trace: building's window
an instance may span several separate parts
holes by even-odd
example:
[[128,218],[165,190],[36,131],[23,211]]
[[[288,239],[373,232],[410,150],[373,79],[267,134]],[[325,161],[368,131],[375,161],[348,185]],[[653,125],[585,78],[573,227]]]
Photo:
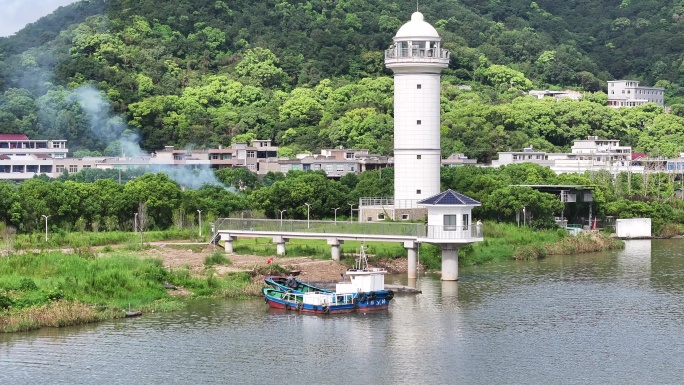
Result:
[[402,220],[409,220],[410,218],[409,219],[409,214],[402,214]]
[[421,125],[422,123],[422,121],[421,120],[417,120],[417,125]]
[[219,155],[217,154],[211,154],[210,157],[211,160],[219,160]]
[[299,170],[299,165],[295,164],[292,165],[292,170]]
[[354,157],[354,153],[352,152],[349,152],[345,153],[345,158],[348,159],[353,159]]
[[417,158],[415,159],[422,159],[421,156],[422,155],[417,155]]
[[280,165],[280,172],[283,173],[287,173],[288,169],[288,165]]
[[12,168],[12,172],[15,173],[23,173],[24,171],[24,166],[22,165],[13,165]]
[[319,164],[314,164],[313,169],[315,170],[319,170],[321,169],[321,165]]
[[325,169],[326,173],[329,173],[333,171],[333,166],[329,164],[327,164],[326,166],[325,164]]
[[223,159],[226,160],[231,160],[232,158],[232,154],[224,154]]
[[56,165],[56,172],[59,173],[63,173],[65,168],[65,166],[63,165]]
[[69,165],[69,172],[72,173],[76,173],[77,171],[77,165]]
[[421,84],[417,84],[417,89],[421,89],[422,87],[422,85]]
[[303,166],[302,164],[303,170],[307,171],[311,170],[311,165],[309,164],[304,164]]
[[457,216],[455,215],[444,215],[443,218],[444,231],[454,231],[456,230],[456,226]]
[[183,155],[181,154],[177,154],[175,155],[174,156],[174,160],[181,160],[183,159]]
[[468,227],[470,223],[469,220],[469,214],[463,214],[462,218],[463,220],[463,230],[468,230]]
[[81,167],[85,169],[86,168],[92,168],[92,166],[90,165],[84,165]]
[[353,172],[355,172],[355,165],[351,165],[350,167],[350,171]]
[[337,164],[337,169],[336,167],[337,172],[343,172],[344,170],[344,165],[342,164]]
[[385,214],[383,213],[379,213],[377,216],[378,220],[384,220],[385,218]]
[[255,158],[256,156],[256,152],[254,151],[247,151],[247,158]]
[[417,191],[416,189],[416,194],[421,194],[421,190],[419,188]]

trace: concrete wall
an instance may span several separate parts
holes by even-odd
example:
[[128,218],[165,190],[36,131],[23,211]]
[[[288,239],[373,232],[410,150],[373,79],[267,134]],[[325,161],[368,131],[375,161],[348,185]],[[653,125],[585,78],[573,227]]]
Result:
[[636,238],[651,237],[651,218],[635,218],[631,219],[616,219],[616,233],[618,237],[623,238]]

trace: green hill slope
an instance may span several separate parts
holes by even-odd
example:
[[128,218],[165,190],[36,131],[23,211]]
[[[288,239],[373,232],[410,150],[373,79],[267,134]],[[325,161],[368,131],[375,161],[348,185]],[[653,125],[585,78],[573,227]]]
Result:
[[[392,150],[392,79],[383,64],[383,52],[398,29],[416,8],[412,1],[352,0],[275,1],[185,0],[170,2],[155,0],[89,0],[66,7],[0,42],[0,132],[23,132],[35,138],[57,137],[69,140],[72,150],[86,149],[115,154],[121,153],[118,143],[96,134],[104,129],[120,133],[123,122],[140,134],[142,147],[151,150],[167,146],[213,146],[251,138],[272,138],[285,155],[339,145],[390,154]],[[551,104],[520,98],[528,88],[571,87],[592,92],[601,90],[607,80],[626,77],[667,86],[668,104],[675,104],[683,93],[680,54],[684,38],[679,16],[684,10],[678,1],[626,0],[582,1],[518,1],[432,0],[420,2],[420,9],[443,36],[444,46],[452,51],[452,60],[443,77],[443,152],[459,151],[487,162],[498,151],[534,144],[536,148],[552,150],[567,148],[572,140],[591,134],[618,138],[640,150],[669,155],[684,150],[680,118],[653,106],[618,112],[603,106],[600,94],[581,102]],[[104,102],[96,110],[84,108],[83,97],[94,90]],[[472,90],[457,87],[468,83]]]

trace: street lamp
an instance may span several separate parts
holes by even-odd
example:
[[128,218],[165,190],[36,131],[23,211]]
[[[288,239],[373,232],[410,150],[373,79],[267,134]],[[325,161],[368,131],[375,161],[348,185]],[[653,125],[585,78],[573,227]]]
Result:
[[45,220],[45,241],[47,244],[48,240],[48,218],[51,216],[47,215],[41,215]]
[[526,211],[524,206],[522,207],[523,219],[523,226],[526,226]]
[[354,204],[348,203],[348,204],[350,207],[350,223],[354,222],[353,221],[353,208]]
[[304,204],[307,206],[307,228],[310,228],[310,210],[311,204],[307,203]]
[[283,217],[284,212],[288,211],[286,210],[278,210],[280,213],[280,227],[282,227]]
[[340,207],[336,207],[338,208],[334,208],[334,220],[336,226],[336,214],[338,209],[340,209]]
[[202,237],[202,229],[201,216],[202,210],[200,210],[198,209],[197,211],[199,215],[199,237]]

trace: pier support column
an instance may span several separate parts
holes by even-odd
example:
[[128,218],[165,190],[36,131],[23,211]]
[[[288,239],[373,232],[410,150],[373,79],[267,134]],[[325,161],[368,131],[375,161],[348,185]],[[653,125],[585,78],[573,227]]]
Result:
[[408,259],[408,266],[407,270],[409,279],[417,279],[417,249],[420,245],[416,242],[412,241],[405,241],[403,246],[407,249]]
[[237,239],[237,237],[234,237],[227,234],[221,234],[221,240],[224,241],[224,247],[225,253],[229,254],[233,254],[234,252],[233,245],[233,241]]
[[330,238],[327,240],[327,244],[331,246],[331,252],[332,260],[337,261],[339,262],[341,257],[341,246],[344,242],[344,240],[340,240],[336,238]]
[[442,253],[442,276],[441,280],[446,281],[454,281],[458,280],[458,247],[454,245],[440,245]]
[[284,256],[286,252],[286,246],[285,248],[286,242],[290,239],[279,236],[277,236],[273,238],[273,242],[276,243],[277,248],[276,253],[279,256]]

